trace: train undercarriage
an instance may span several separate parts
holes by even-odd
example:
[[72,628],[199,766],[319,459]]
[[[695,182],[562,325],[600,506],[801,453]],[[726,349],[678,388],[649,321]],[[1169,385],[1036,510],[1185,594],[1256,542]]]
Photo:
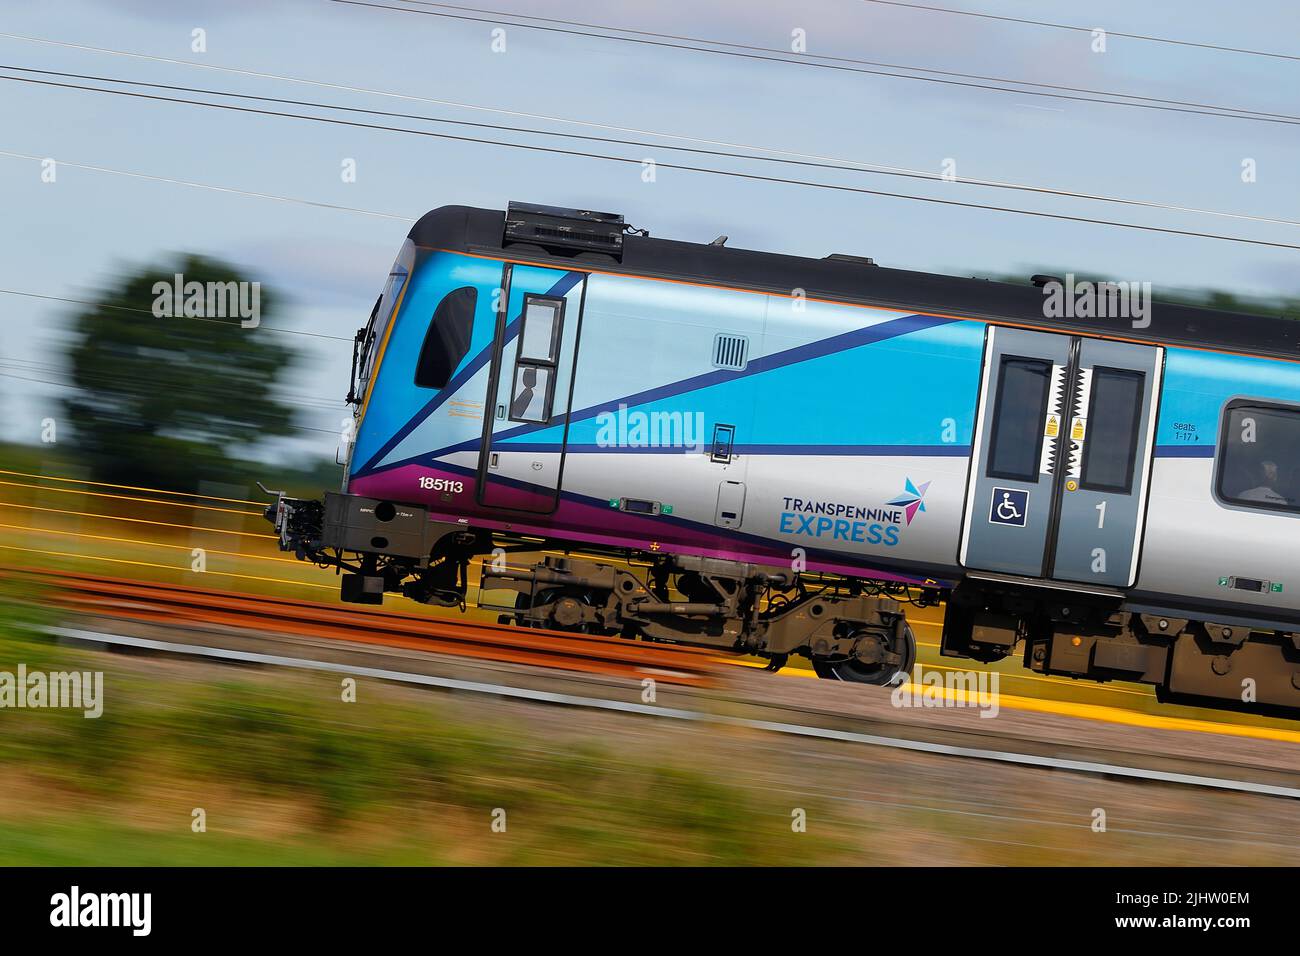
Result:
[[1300,631],[1266,629],[1237,620],[1223,621],[1171,609],[1131,607],[1120,593],[1074,587],[1067,589],[1000,575],[970,576],[949,593],[940,652],[946,656],[993,662],[1021,653],[1025,667],[1040,674],[1105,682],[1115,680],[1153,684],[1159,702],[1277,715],[1293,719],[1300,715]]
[[611,550],[596,555],[584,544],[582,557],[550,554],[528,567],[512,565],[511,556],[554,547],[554,542],[429,521],[423,508],[329,493],[324,502],[297,500],[278,495],[267,515],[279,531],[281,548],[315,564],[342,572],[341,599],[354,603],[381,603],[385,593],[399,593],[423,603],[464,608],[470,589],[470,564],[483,558],[478,590],[480,607],[497,612],[499,621],[525,626],[703,646],[763,657],[775,671],[795,655],[807,656],[822,678],[882,685],[910,672],[916,657],[915,639],[904,613],[904,603],[918,601],[904,586],[802,575],[792,571],[711,558]]
[[496,605],[502,622],[564,630],[580,630],[654,641],[710,646],[764,657],[778,670],[794,653],[809,657],[820,677],[871,684],[889,684],[897,674],[910,672],[915,656],[915,641],[900,602],[888,596],[868,593],[860,582],[810,584],[798,574],[729,561],[691,556],[657,556],[638,577],[636,566],[622,567],[585,559],[550,555],[527,569],[484,567],[480,585],[480,607],[494,607],[483,602],[483,593],[504,592],[515,595],[511,606]]
[[[795,655],[807,656],[819,677],[883,686],[912,673],[917,647],[905,610],[947,602],[940,648],[943,656],[992,663],[1020,654],[1026,667],[1040,674],[1095,681],[1127,681],[1153,684],[1159,701],[1296,717],[1300,710],[1300,631],[1263,630],[1238,621],[1225,622],[1129,606],[1121,592],[1054,585],[1033,579],[970,574],[950,590],[911,587],[890,582],[816,575],[713,558],[611,550],[594,553],[591,545],[574,546],[582,555],[553,552],[562,543],[429,520],[425,508],[328,493],[324,502],[279,497],[266,515],[279,530],[282,549],[341,573],[343,601],[381,604],[385,593],[399,593],[423,603],[464,608],[470,591],[470,565],[482,558],[477,606],[496,612],[501,623],[710,647],[763,657],[775,671]],[[513,565],[511,556],[552,550],[530,566]]]

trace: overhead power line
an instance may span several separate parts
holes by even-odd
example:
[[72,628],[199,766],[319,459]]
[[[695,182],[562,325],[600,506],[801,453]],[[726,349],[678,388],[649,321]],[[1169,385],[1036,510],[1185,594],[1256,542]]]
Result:
[[[193,189],[211,190],[215,193],[228,193],[255,199],[269,199],[279,203],[289,203],[293,206],[310,206],[319,209],[333,209],[338,212],[354,212],[361,216],[372,216],[404,222],[416,222],[408,216],[396,216],[388,212],[378,212],[374,209],[363,209],[353,206],[339,206],[333,203],[321,203],[311,199],[297,199],[292,196],[280,196],[269,193],[253,193],[249,190],[237,189],[233,186],[217,186],[210,182],[196,182],[191,179],[175,179],[138,172],[128,169],[114,169],[110,166],[98,166],[61,159],[58,164],[73,169],[85,169],[95,173],[109,173],[113,176],[125,176],[135,179],[148,179],[153,182],[165,182],[175,186],[189,186]],[[29,152],[15,152],[0,149],[0,156],[7,156],[11,159],[35,160],[38,164],[52,157],[46,156],[37,156]],[[312,332],[299,332],[295,329],[285,329],[284,331],[311,337]]]
[[[1000,15],[892,0],[862,0],[867,3],[931,12],[1063,30],[1090,33],[1097,28]],[[1106,29],[1108,36],[1240,54],[1294,61],[1300,60],[1300,56],[1288,54],[1192,41],[1167,37],[1130,33]]]
[[[622,156],[534,144],[503,141],[487,138],[357,121],[204,101],[16,76],[0,75],[0,80],[128,97],[142,100],[203,107],[241,113],[421,136],[431,138],[639,166],[643,166],[644,158]],[[1049,219],[1278,248],[1300,250],[1300,245],[1275,241],[1077,216],[1011,207],[871,189],[862,187],[669,162],[656,162],[655,167],[762,182],[774,183],[964,208],[977,209]],[[331,108],[326,104],[320,104],[320,108]]]
[[[1292,115],[1082,88],[843,57],[799,53],[773,48],[536,16],[407,0],[408,3],[445,8],[436,10],[394,6],[363,0],[330,0],[353,6],[498,25],[504,24],[532,30],[756,60],[1014,94],[1169,112],[1213,116],[1256,122],[1294,124],[1300,117]],[[474,16],[449,10],[471,11],[489,16]],[[1008,84],[1035,89],[1020,89],[997,84]]]
[[[67,72],[29,68],[0,64],[2,68],[20,72],[163,90],[370,115],[497,131],[636,147],[643,149],[664,149],[725,158],[920,180],[1025,192],[1058,197],[1158,209],[1278,225],[1300,226],[1300,221],[1193,207],[1155,201],[1103,195],[1035,185],[973,178],[945,179],[942,174],[901,167],[884,167],[828,158],[826,162],[731,152],[726,150],[653,143],[633,140],[453,119],[410,113],[328,104],[315,101],[266,96]],[[350,207],[295,200],[299,203],[407,221],[412,219]],[[263,194],[259,198],[295,201]],[[222,190],[254,195],[237,190]]]
[[[366,209],[282,196],[184,180],[176,179],[105,167],[58,160],[60,165],[76,168],[214,191],[286,203],[353,213],[406,222],[415,222],[412,218]],[[0,150],[0,156],[38,161],[50,158],[4,150]]]

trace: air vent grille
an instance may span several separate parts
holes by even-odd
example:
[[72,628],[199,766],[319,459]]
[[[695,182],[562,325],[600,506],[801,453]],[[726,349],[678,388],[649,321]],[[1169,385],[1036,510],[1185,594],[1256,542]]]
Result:
[[543,226],[535,226],[533,231],[536,237],[569,241],[579,237],[583,242],[590,244],[607,245],[613,248],[621,247],[621,237],[614,235],[585,234],[581,235],[570,229],[562,229]]
[[746,337],[732,334],[720,333],[715,337],[713,355],[713,364],[716,368],[736,370],[742,370],[746,367],[748,355],[748,341]]

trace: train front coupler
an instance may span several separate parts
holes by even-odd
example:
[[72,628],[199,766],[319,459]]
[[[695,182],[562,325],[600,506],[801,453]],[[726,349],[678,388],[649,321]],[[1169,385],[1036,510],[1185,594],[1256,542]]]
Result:
[[281,550],[323,567],[335,567],[341,572],[340,597],[346,603],[380,604],[385,593],[399,593],[419,602],[449,607],[464,605],[470,557],[492,550],[490,536],[461,525],[432,520],[424,506],[343,493],[325,492],[324,500],[298,499],[258,484],[276,502],[266,509],[266,518],[274,525]]
[[282,491],[270,490],[258,480],[257,485],[264,494],[276,500],[265,509],[264,516],[275,528],[281,551],[292,552],[301,560],[318,561],[323,548],[322,536],[324,515],[324,506],[321,500],[291,498]]

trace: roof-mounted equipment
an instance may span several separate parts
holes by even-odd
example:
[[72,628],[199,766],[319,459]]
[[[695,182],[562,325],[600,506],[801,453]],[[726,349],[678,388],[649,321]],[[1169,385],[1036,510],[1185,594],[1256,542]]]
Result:
[[840,262],[853,263],[860,265],[873,267],[877,265],[873,258],[855,255],[839,253],[835,253],[825,257],[827,260]]
[[551,253],[571,256],[583,252],[596,252],[608,254],[621,261],[625,224],[623,215],[587,210],[580,210],[526,203],[511,202],[506,213],[503,244],[524,243],[539,246]]

